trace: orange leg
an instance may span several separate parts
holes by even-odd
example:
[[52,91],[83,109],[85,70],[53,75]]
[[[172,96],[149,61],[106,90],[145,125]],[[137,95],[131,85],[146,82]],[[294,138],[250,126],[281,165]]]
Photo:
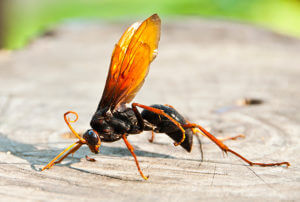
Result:
[[86,160],[92,162],[96,162],[96,159],[90,157],[86,155],[85,158],[86,156]]
[[155,137],[155,133],[152,131],[151,130],[152,134],[150,139],[147,140],[151,143],[153,143]]
[[[204,136],[206,136],[203,132],[196,128],[191,128],[194,135],[196,136],[199,143],[201,155],[201,159],[203,160],[203,156],[202,143],[198,134],[199,133],[200,133]],[[241,134],[231,137],[218,138],[221,142],[229,140],[236,140],[238,138],[243,138],[246,136],[242,134]],[[175,110],[176,110],[173,106],[168,104],[165,104],[163,105],[174,109]],[[185,121],[189,124],[191,123],[187,120]]]
[[155,108],[147,106],[137,103],[132,103],[132,107],[135,111],[137,107],[137,106],[141,108],[145,109],[154,113],[165,116],[167,118],[171,121],[182,131],[182,135],[183,135],[181,140],[179,141],[181,142],[175,142],[174,145],[177,146],[181,144],[185,139],[185,131],[179,122],[178,122],[171,117],[162,110]]
[[236,140],[238,138],[245,138],[245,135],[241,134],[235,136],[229,137],[218,138],[218,140],[220,140],[222,142],[229,140]]
[[[238,138],[245,138],[245,135],[241,134],[238,134],[240,135],[226,137],[220,138],[216,138],[220,141],[223,142],[229,140],[236,140]],[[199,133],[206,137],[206,136],[202,131],[197,128],[192,128],[193,134],[197,134]],[[188,120],[187,123],[189,123]]]
[[[229,140],[236,140],[238,138],[245,138],[245,135],[241,134],[238,134],[240,135],[226,137],[220,138],[216,138],[220,141],[223,142]],[[197,128],[192,128],[193,134],[197,134],[199,133],[206,137],[205,133],[204,133],[200,130]],[[191,123],[189,121],[185,121],[189,124]]]
[[140,174],[143,178],[143,179],[147,180],[149,177],[149,176],[147,177],[144,175],[140,168],[139,163],[136,156],[134,152],[134,148],[133,147],[128,141],[126,137],[126,135],[125,133],[122,137],[128,149],[131,153],[135,160],[136,165],[138,170],[140,173]]
[[188,123],[190,124],[181,125],[185,128],[199,128],[205,135],[207,137],[217,145],[220,149],[226,153],[229,152],[235,155],[240,158],[247,163],[252,166],[252,165],[267,166],[276,166],[283,165],[290,166],[290,164],[289,162],[271,163],[257,163],[250,161],[236,152],[232,150],[229,148],[219,140],[207,131],[202,127],[199,125],[192,123]]

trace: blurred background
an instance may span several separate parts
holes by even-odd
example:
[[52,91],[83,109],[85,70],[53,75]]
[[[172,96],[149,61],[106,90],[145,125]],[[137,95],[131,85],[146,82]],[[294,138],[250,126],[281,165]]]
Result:
[[112,22],[132,19],[136,19],[137,16],[146,17],[154,13],[159,13],[159,15],[165,19],[170,19],[176,16],[189,16],[214,19],[221,19],[241,22],[263,27],[279,33],[296,37],[300,37],[300,0],[126,0],[30,0],[0,0],[0,48],[5,49],[19,49],[25,46],[33,39],[38,36],[46,33],[57,24],[66,20],[107,20]]

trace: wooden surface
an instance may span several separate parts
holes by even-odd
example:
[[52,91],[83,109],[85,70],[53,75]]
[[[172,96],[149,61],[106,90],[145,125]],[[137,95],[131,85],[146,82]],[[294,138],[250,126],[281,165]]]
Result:
[[[134,146],[144,173],[151,176],[148,181],[144,181],[139,175],[132,157],[122,141],[102,145],[100,154],[92,156],[87,147],[83,147],[71,158],[66,159],[62,164],[44,172],[38,171],[62,150],[75,141],[62,136],[68,129],[63,120],[63,113],[71,109],[79,113],[79,121],[73,126],[79,131],[85,131],[100,99],[104,85],[112,51],[115,44],[128,24],[90,23],[71,23],[61,25],[51,33],[34,41],[22,51],[0,52],[0,200],[47,200],[154,201],[243,200],[300,200],[300,125],[299,95],[300,85],[300,41],[272,33],[262,29],[233,23],[190,19],[165,23],[163,18],[161,42],[158,56],[152,65],[144,86],[134,101],[148,105],[157,103],[173,105],[193,122],[200,124],[219,137],[230,136],[242,133],[246,135],[245,139],[225,142],[227,145],[254,161],[265,162],[289,161],[292,166],[266,168],[249,166],[232,155],[224,156],[218,147],[203,137],[204,162],[200,161],[199,145],[196,140],[193,151],[189,154],[179,147],[174,147],[171,140],[165,135],[157,134],[154,144],[148,143],[149,133],[128,137]],[[237,107],[235,102],[243,97],[257,98],[264,101],[261,105]],[[85,153],[97,159],[97,163],[88,162],[84,159]]]

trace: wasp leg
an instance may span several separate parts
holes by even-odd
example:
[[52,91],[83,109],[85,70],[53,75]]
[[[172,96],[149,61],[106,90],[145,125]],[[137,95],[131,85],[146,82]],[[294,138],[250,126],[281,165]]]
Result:
[[[240,135],[226,137],[220,138],[216,138],[220,141],[223,142],[229,140],[236,140],[238,138],[245,138],[245,135],[243,134],[238,134]],[[202,131],[197,128],[192,128],[192,130],[194,134],[199,133],[206,137],[206,136]],[[187,123],[191,123],[189,122],[187,121]]]
[[[202,147],[202,143],[198,133],[202,133],[200,134],[204,135],[200,130],[195,128],[191,128],[192,132],[196,137],[199,144],[200,154],[201,152],[201,161],[205,160],[204,159],[204,155]],[[165,104],[163,105],[174,109],[175,110],[176,110],[173,106],[168,104]],[[186,121],[187,123],[191,123],[187,120]]]
[[[45,167],[43,167],[41,171],[46,170],[44,169],[49,169],[56,164],[60,163],[63,159],[65,159],[68,155],[72,153],[72,154],[78,150],[82,145],[82,144],[84,144],[79,141],[74,143],[68,147],[48,163]],[[62,158],[61,156],[65,153],[66,153]],[[58,161],[56,160],[59,159]]]
[[202,163],[204,159],[204,155],[202,147],[202,143],[198,133],[194,133],[193,131],[193,133],[196,137],[198,141],[201,155],[201,161]]
[[[196,137],[198,141],[200,149],[201,155],[201,161],[203,161],[204,157],[203,149],[202,148],[202,144],[201,140],[199,136],[199,133],[206,137],[206,136],[202,131],[197,128],[191,128],[191,129],[193,133]],[[230,137],[218,138],[219,141],[223,142],[229,140],[236,140],[238,138],[245,138],[245,135],[241,134],[236,136]],[[191,122],[187,121],[185,122],[189,123]]]
[[182,132],[182,138],[179,142],[175,142],[174,145],[177,146],[181,144],[185,139],[185,131],[179,122],[178,122],[171,117],[162,110],[155,108],[147,106],[137,103],[132,103],[132,108],[137,111],[137,106],[141,108],[145,109],[154,113],[165,116],[167,118],[175,124]]
[[197,128],[201,130],[205,135],[207,137],[217,145],[220,149],[226,153],[229,152],[240,158],[251,166],[253,165],[264,166],[275,166],[284,165],[284,163],[287,167],[291,165],[290,164],[289,162],[269,163],[256,163],[249,160],[244,157],[238,153],[234,151],[229,148],[214,136],[207,131],[202,127],[199,125],[192,123],[188,123],[190,124],[184,124],[183,127],[186,128]]
[[151,132],[151,138],[147,140],[151,143],[153,143],[155,136],[155,134],[153,130]]
[[136,165],[138,170],[140,173],[140,174],[143,178],[144,179],[146,180],[150,177],[148,176],[146,177],[141,170],[140,165],[139,167],[139,163],[136,156],[134,152],[134,150],[133,146],[129,143],[127,139],[126,135],[125,133],[122,137],[128,149],[131,153],[135,160]]
[[96,160],[95,159],[88,156],[88,155],[84,156],[86,157],[86,160],[92,162],[96,162]]
[[[196,137],[198,141],[201,155],[201,160],[203,163],[204,157],[204,155],[202,147],[202,143],[200,137],[198,133],[199,133],[205,136],[199,129],[195,128],[191,128],[192,132]],[[192,124],[187,120],[185,121],[189,124]],[[165,105],[171,107],[175,109],[175,108],[170,105]]]
[[245,135],[243,134],[238,134],[240,135],[226,137],[220,138],[217,139],[220,140],[222,142],[229,140],[236,140],[238,138],[245,138]]

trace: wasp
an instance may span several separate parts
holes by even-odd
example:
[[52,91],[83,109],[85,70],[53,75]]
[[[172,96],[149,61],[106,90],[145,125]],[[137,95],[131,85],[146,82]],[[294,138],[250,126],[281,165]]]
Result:
[[[82,137],[74,130],[70,123],[77,121],[79,115],[71,110],[63,115],[66,123],[72,132],[79,140],[68,147],[45,166],[42,170],[49,169],[55,164],[59,163],[69,155],[77,151],[82,145],[86,144],[93,153],[98,154],[102,142],[114,142],[122,139],[130,152],[134,158],[138,170],[141,176],[146,180],[149,178],[143,174],[141,169],[133,147],[127,139],[129,135],[139,134],[145,131],[151,131],[155,133],[164,133],[174,140],[174,145],[183,147],[187,152],[191,151],[193,143],[193,135],[200,133],[211,140],[225,153],[231,153],[245,161],[248,165],[269,166],[290,165],[289,162],[271,163],[256,163],[247,159],[224,144],[222,140],[218,139],[200,125],[190,122],[179,113],[175,108],[170,105],[163,105],[157,104],[149,106],[137,103],[132,103],[130,108],[126,105],[132,102],[133,99],[142,86],[148,73],[150,63],[154,60],[157,55],[158,44],[160,39],[161,20],[156,13],[142,22],[137,22],[130,26],[124,33],[116,45],[112,54],[110,66],[104,90],[98,107],[90,122],[91,129],[87,130]],[[69,113],[76,116],[75,120],[70,120]],[[94,160],[88,157],[87,160]],[[143,110],[141,113],[139,107]]]

